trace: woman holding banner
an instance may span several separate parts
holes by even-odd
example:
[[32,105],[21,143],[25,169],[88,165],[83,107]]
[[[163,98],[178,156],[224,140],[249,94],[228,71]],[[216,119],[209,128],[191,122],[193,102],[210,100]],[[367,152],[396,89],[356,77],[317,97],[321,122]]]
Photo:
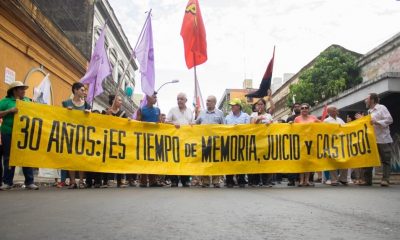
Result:
[[[266,100],[262,98],[260,98],[255,104],[255,109],[256,111],[251,114],[250,119],[251,123],[256,124],[269,124],[273,122],[273,119],[270,113],[267,112],[266,105]],[[260,186],[265,185],[268,187],[272,187],[272,184],[273,174],[248,174],[248,179],[250,187],[251,186],[256,186],[260,183]],[[260,176],[261,178],[261,184],[260,181]]]
[[[320,122],[316,116],[312,115],[309,114],[310,106],[308,103],[302,103],[301,106],[300,111],[300,115],[298,116],[294,119],[294,123],[311,123]],[[310,176],[310,172],[306,172],[304,173],[300,173],[300,181],[298,186],[300,187],[305,186],[314,186],[314,184],[309,181]]]
[[[3,180],[4,184],[1,186],[0,190],[8,190],[12,188],[13,184],[13,180],[15,171],[15,166],[10,168],[9,164],[11,145],[11,141],[14,118],[14,114],[18,112],[18,110],[16,107],[16,100],[27,101],[31,101],[29,98],[25,97],[25,92],[28,86],[19,81],[14,81],[16,82],[11,83],[7,91],[7,96],[0,101],[0,118],[3,118],[3,122],[1,126],[1,140],[3,147],[4,178]],[[39,187],[34,184],[33,168],[27,167],[23,167],[23,173],[25,177],[25,185],[27,189],[37,190]]]
[[[102,114],[111,115],[117,117],[126,118],[128,117],[125,111],[124,112],[121,108],[123,102],[121,96],[109,95],[109,103],[110,107],[106,110],[102,110]],[[122,181],[123,175],[124,174],[116,174],[117,182],[117,187],[121,187],[121,188],[129,186],[124,182]],[[136,175],[134,174],[127,174],[126,177],[129,182],[130,187],[131,186],[135,186]],[[110,176],[111,174],[107,175]],[[108,173],[103,173],[106,174]]]
[[[62,106],[70,110],[74,109],[75,110],[79,110],[84,111],[88,114],[91,110],[91,108],[89,104],[85,101],[86,91],[85,87],[82,83],[78,82],[77,82],[72,85],[72,89],[73,97],[69,99],[62,102]],[[75,177],[75,171],[69,171],[70,179],[70,184],[69,189],[74,189],[78,188],[78,185],[76,184]],[[80,171],[79,170],[79,188],[85,188],[85,185],[83,180],[84,176],[84,172]]]

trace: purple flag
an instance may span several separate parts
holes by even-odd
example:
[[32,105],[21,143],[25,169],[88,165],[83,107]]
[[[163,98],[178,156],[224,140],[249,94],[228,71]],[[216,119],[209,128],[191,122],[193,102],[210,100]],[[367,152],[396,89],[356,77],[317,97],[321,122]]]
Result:
[[138,61],[140,66],[141,80],[141,86],[143,93],[149,96],[152,96],[155,90],[154,88],[155,84],[154,56],[153,39],[152,33],[151,16],[151,11],[150,11],[147,18],[141,34],[139,38],[138,42],[134,50],[134,55]]
[[102,30],[98,40],[95,45],[94,51],[91,57],[88,70],[84,76],[80,81],[81,83],[89,85],[89,88],[86,101],[92,102],[95,96],[97,96],[103,92],[102,83],[105,78],[110,75],[112,71],[107,55],[105,47],[105,34],[106,24]]

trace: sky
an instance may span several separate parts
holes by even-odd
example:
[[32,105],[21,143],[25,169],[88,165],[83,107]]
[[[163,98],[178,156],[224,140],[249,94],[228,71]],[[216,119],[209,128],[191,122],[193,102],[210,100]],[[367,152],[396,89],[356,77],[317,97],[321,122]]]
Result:
[[[197,68],[197,74],[204,101],[210,95],[216,96],[218,103],[226,88],[241,88],[244,78],[253,78],[253,87],[257,88],[272,56],[274,46],[276,47],[273,77],[283,77],[283,73],[296,73],[326,48],[333,44],[337,44],[352,51],[365,54],[396,34],[400,32],[400,0],[337,0],[333,1],[311,0],[199,0],[200,7],[207,35],[208,60]],[[134,47],[143,25],[148,10],[152,8],[152,23],[153,31],[156,84],[156,89],[164,83],[176,79],[180,83],[168,84],[159,89],[158,100],[161,111],[166,113],[176,105],[176,96],[180,91],[188,95],[188,106],[192,107],[194,88],[194,76],[193,69],[187,69],[184,57],[183,42],[180,32],[187,0],[108,0],[112,7],[132,47]],[[134,93],[141,93],[140,74],[138,70],[135,77],[136,81]]]

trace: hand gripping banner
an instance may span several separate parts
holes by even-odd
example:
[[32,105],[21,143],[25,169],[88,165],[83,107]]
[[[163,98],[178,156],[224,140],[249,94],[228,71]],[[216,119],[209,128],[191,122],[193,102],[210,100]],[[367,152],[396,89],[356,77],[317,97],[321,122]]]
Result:
[[17,106],[19,110],[14,119],[10,166],[20,166],[101,172],[124,173],[141,173],[175,175],[215,175],[253,173],[295,173],[348,168],[379,166],[380,162],[373,128],[368,117],[343,125],[319,123],[305,124],[290,124],[280,123],[267,125],[255,124],[233,125],[204,125],[182,126],[178,129],[172,125],[141,122],[93,113],[88,113],[57,107],[18,101]]

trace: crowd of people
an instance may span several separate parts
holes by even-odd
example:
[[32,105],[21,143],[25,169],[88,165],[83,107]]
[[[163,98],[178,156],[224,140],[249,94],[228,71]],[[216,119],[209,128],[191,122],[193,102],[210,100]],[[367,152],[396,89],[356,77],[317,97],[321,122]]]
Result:
[[[87,188],[101,188],[113,186],[116,180],[116,187],[176,187],[180,186],[185,187],[195,186],[220,188],[224,183],[227,188],[253,186],[262,186],[271,187],[276,184],[281,184],[283,177],[288,179],[287,186],[309,187],[314,186],[315,182],[321,182],[332,186],[347,185],[351,183],[363,186],[372,186],[373,167],[369,168],[351,169],[340,169],[329,171],[313,173],[281,174],[243,174],[220,176],[162,176],[151,174],[120,174],[89,172],[61,170],[60,179],[56,179],[55,186],[61,188],[66,187],[70,189]],[[253,106],[253,113],[249,115],[243,111],[242,100],[235,98],[228,103],[232,111],[225,117],[222,111],[216,108],[217,100],[215,96],[208,96],[205,110],[195,113],[187,106],[187,97],[185,93],[178,93],[177,98],[177,107],[172,108],[167,114],[163,114],[157,106],[157,95],[156,91],[152,96],[146,96],[146,104],[138,109],[135,120],[146,122],[158,122],[175,125],[178,129],[181,125],[198,124],[270,124],[274,122],[272,115],[274,110],[274,106],[271,96],[271,91],[268,91],[268,99],[271,107],[267,109],[267,101],[262,98],[258,99]],[[18,112],[15,100],[32,101],[24,95],[28,86],[16,80],[9,87],[6,97],[0,100],[1,140],[2,162],[0,172],[0,190],[8,190],[13,188],[13,183],[15,168],[9,166],[11,143],[11,136],[13,125],[14,114]],[[394,121],[384,105],[379,104],[378,94],[370,93],[365,100],[368,112],[371,116],[376,136],[380,158],[382,165],[382,175],[381,186],[389,186],[391,150],[392,139],[390,135],[389,125]],[[88,113],[92,112],[100,114],[99,110],[93,110],[85,100],[86,94],[85,86],[81,83],[73,83],[72,88],[72,97],[62,102],[62,106],[68,109],[84,111]],[[295,103],[292,108],[292,115],[287,118],[286,123],[297,124],[322,122],[315,116],[310,114],[310,105],[306,103]],[[126,112],[121,109],[123,99],[119,96],[109,95],[109,107],[100,113],[128,119]],[[338,109],[334,106],[327,106],[328,116],[323,122],[334,124],[346,124],[338,115]],[[34,184],[33,169],[28,167],[22,167],[25,178],[25,188],[37,190],[38,186]],[[363,114],[358,112],[353,119],[361,118]],[[354,120],[348,116],[346,122]],[[281,119],[276,122],[285,122]],[[78,183],[75,178],[79,177]]]

